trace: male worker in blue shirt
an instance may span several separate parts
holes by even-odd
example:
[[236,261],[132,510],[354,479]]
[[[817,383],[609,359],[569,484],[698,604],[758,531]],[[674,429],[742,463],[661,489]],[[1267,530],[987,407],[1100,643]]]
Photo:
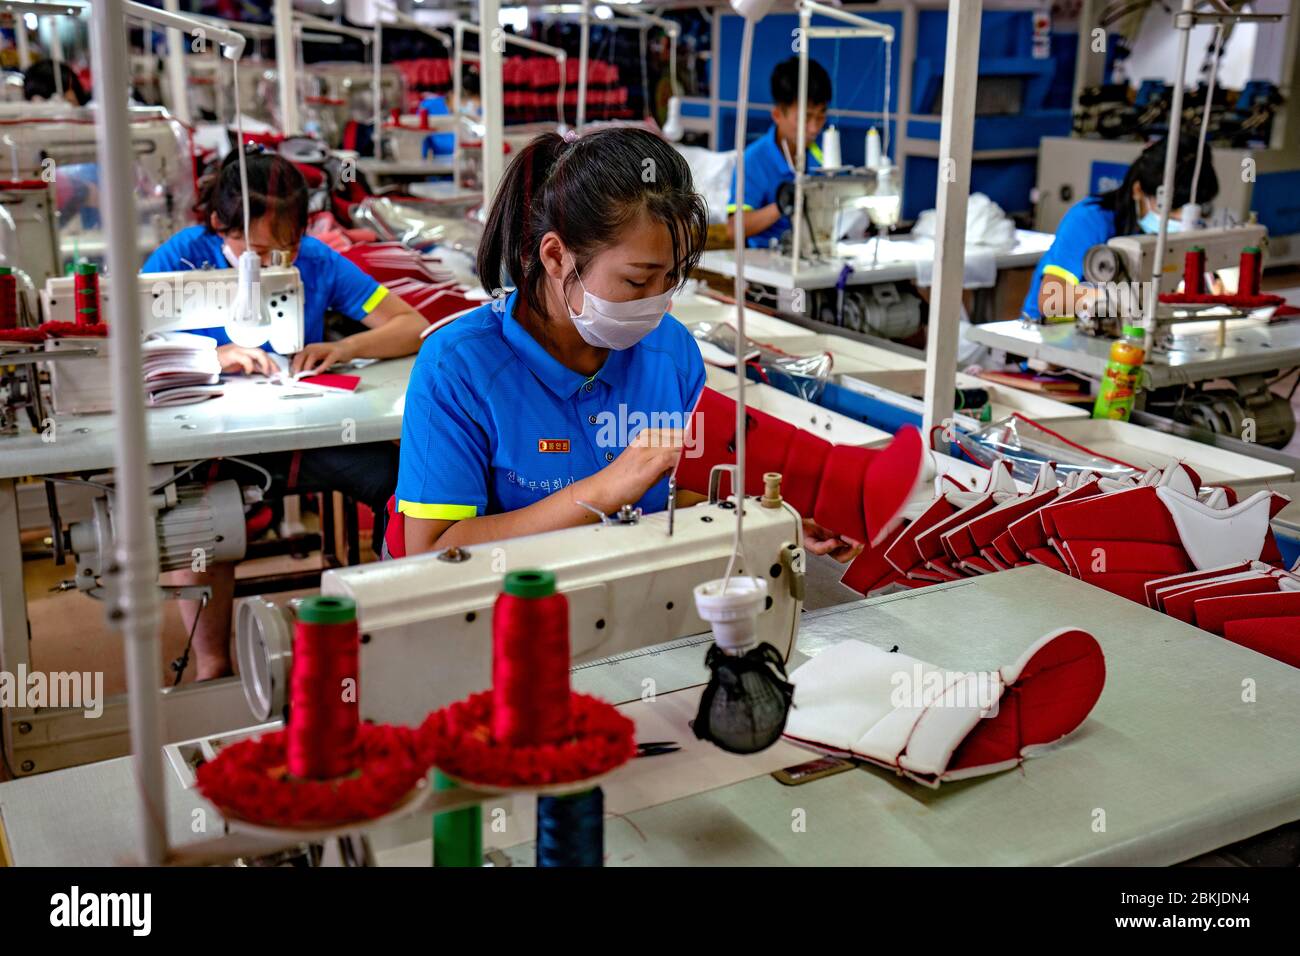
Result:
[[[789,218],[781,213],[777,202],[778,192],[783,183],[792,183],[795,175],[792,162],[798,147],[798,88],[799,58],[792,57],[776,65],[771,75],[772,114],[773,124],[766,134],[749,145],[745,151],[744,227],[749,247],[767,248],[773,238],[779,240],[791,226]],[[832,95],[831,79],[825,69],[817,61],[809,60],[808,73],[805,141],[807,145],[807,169],[821,166],[823,156],[816,140],[827,122],[827,107]],[[729,203],[728,234],[733,236],[736,201],[734,174]]]

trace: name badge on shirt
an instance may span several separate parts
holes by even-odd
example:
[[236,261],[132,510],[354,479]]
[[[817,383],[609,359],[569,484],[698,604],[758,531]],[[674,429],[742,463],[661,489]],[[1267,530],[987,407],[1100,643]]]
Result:
[[538,439],[538,453],[570,453],[570,440],[566,438],[561,439]]

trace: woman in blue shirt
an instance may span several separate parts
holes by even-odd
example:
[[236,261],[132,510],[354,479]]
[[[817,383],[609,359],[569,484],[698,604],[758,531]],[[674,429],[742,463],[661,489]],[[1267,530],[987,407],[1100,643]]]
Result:
[[[180,231],[150,256],[141,270],[146,273],[235,266],[246,247],[256,252],[267,266],[277,250],[300,271],[304,292],[304,348],[292,357],[291,371],[314,372],[356,358],[390,358],[415,353],[427,323],[412,308],[341,255],[306,234],[309,190],[301,173],[290,162],[272,153],[252,152],[245,155],[250,196],[249,235],[244,235],[243,203],[237,155],[233,150],[218,171],[204,183],[196,210],[203,223]],[[397,448],[391,441],[256,456],[254,460],[272,474],[274,494],[308,491],[338,491],[371,507],[375,514],[375,543],[381,541],[386,504],[397,482]],[[193,628],[198,680],[220,677],[230,673],[229,641],[234,583],[234,564],[214,564],[205,572],[174,572],[170,584],[206,584],[212,587],[213,597],[205,608],[194,602],[181,602],[186,626]],[[196,331],[216,339],[222,368],[226,373],[272,373],[279,370],[263,348],[245,348],[231,344],[223,328]],[[364,325],[365,330],[334,341],[325,341],[326,312],[337,312]]]
[[[408,554],[547,531],[598,520],[591,509],[608,514],[627,502],[655,512],[667,506],[667,479],[682,449],[684,428],[705,380],[702,357],[690,333],[667,312],[672,294],[700,258],[708,220],[684,159],[661,138],[644,130],[615,127],[567,140],[553,133],[536,138],[512,161],[502,180],[479,247],[479,278],[498,298],[435,332],[424,342],[407,388],[397,494]],[[516,289],[507,297],[502,288],[512,279]]]
[[[1071,321],[1081,306],[1090,305],[1095,292],[1090,286],[1082,286],[1084,256],[1091,247],[1104,244],[1114,237],[1158,232],[1160,214],[1157,198],[1163,179],[1167,140],[1163,138],[1148,145],[1129,169],[1120,187],[1100,195],[1086,197],[1070,209],[1060,223],[1054,243],[1037,264],[1022,310],[1024,317],[1039,322],[1061,317]],[[1186,136],[1180,141],[1168,231],[1180,231],[1183,206],[1192,201],[1191,192],[1196,160],[1196,137]],[[1219,191],[1209,145],[1206,146],[1195,201],[1202,204],[1212,201]]]

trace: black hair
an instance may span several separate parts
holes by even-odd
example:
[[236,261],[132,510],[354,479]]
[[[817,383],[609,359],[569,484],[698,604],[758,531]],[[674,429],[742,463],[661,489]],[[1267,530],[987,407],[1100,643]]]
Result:
[[[682,282],[699,261],[707,234],[707,213],[703,200],[695,190],[686,159],[658,135],[640,128],[616,127],[592,131],[569,142],[554,132],[536,137],[514,158],[504,173],[480,242],[476,268],[485,289],[494,291],[513,281],[530,311],[544,316],[542,285],[544,270],[539,251],[542,238],[553,230],[574,256],[579,273],[597,252],[614,242],[626,226],[643,211],[668,228],[672,246],[671,281]],[[574,279],[573,273],[565,281],[566,290]]]
[[[1117,235],[1132,235],[1139,231],[1139,217],[1132,194],[1134,182],[1139,184],[1144,194],[1155,199],[1162,184],[1168,138],[1164,136],[1146,146],[1138,158],[1129,168],[1120,186],[1098,196],[1099,205],[1114,212]],[[1174,180],[1174,192],[1170,209],[1175,210],[1192,201],[1191,193],[1197,153],[1197,136],[1184,133],[1180,138]],[[1213,166],[1211,147],[1206,143],[1195,202],[1202,204],[1212,201],[1218,195],[1219,185]]]
[[465,96],[480,96],[480,78],[478,70],[469,64],[465,64],[462,69],[462,90]]
[[[248,147],[245,158],[249,188],[249,222],[270,215],[272,236],[286,248],[295,247],[306,230],[308,214],[308,187],[302,173],[290,162],[277,154],[263,151],[258,147]],[[206,228],[222,234],[231,233],[242,235],[244,228],[243,204],[238,154],[233,148],[216,171],[206,176],[200,184],[199,195],[194,211]]]
[[[787,107],[796,103],[798,98],[799,70],[799,57],[791,57],[779,63],[773,70],[770,79],[772,101],[776,106]],[[832,97],[832,84],[829,74],[817,61],[810,59],[808,63],[807,102],[811,105],[827,105]]]
[[[55,64],[49,59],[35,62],[29,66],[24,75],[23,95],[25,99],[31,100],[37,97],[52,99],[58,96],[55,80]],[[89,101],[90,97],[77,75],[66,63],[59,63],[59,72],[64,92],[71,91],[81,106],[85,106]]]

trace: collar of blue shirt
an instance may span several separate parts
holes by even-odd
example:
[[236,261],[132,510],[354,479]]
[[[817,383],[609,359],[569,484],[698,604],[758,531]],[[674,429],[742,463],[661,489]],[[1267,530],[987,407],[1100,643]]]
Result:
[[546,350],[522,325],[515,317],[518,294],[515,290],[506,300],[502,319],[504,339],[522,363],[552,392],[561,399],[571,399],[587,381],[600,381],[612,388],[618,388],[624,381],[632,349],[610,351],[602,368],[590,379],[564,365]]

